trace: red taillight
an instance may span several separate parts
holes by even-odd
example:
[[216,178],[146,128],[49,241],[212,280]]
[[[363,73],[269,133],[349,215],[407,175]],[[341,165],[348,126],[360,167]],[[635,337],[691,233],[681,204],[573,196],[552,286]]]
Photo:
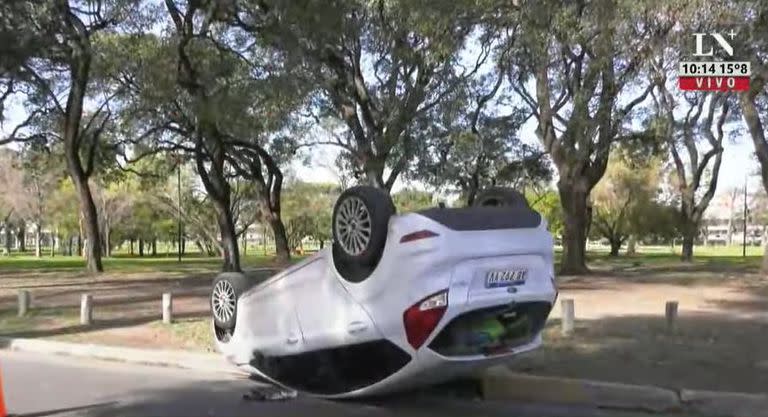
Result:
[[402,243],[428,238],[434,237],[438,236],[438,234],[429,230],[421,230],[416,232],[410,233],[405,235],[401,238],[400,243]]
[[409,308],[404,313],[404,322],[408,343],[415,349],[421,347],[438,324],[447,309],[448,303],[448,290],[445,290],[432,295],[420,301]]

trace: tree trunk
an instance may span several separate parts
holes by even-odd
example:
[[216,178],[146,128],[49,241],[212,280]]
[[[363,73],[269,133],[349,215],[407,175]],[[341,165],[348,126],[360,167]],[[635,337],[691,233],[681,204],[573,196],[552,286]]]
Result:
[[694,236],[688,233],[686,233],[683,238],[681,258],[682,262],[692,262],[693,258]]
[[136,239],[132,238],[130,240],[130,254],[131,256],[135,255],[134,246],[135,240]]
[[103,272],[101,245],[98,224],[98,217],[96,208],[87,178],[83,175],[69,173],[76,187],[80,201],[85,239],[84,255],[86,259],[88,272],[95,273]]
[[682,224],[683,240],[682,245],[681,260],[684,262],[691,262],[693,259],[693,250],[698,231],[698,223],[697,219],[690,216],[683,215]]
[[74,237],[72,236],[70,236],[68,242],[67,256],[73,256],[73,241]]
[[762,261],[761,270],[764,274],[768,274],[768,228],[764,226],[762,235],[763,253],[763,257]]
[[104,227],[104,240],[105,256],[107,257],[111,257],[112,255],[111,240],[111,228],[109,222],[105,222]]
[[324,249],[324,246],[325,242],[322,238],[319,243],[321,244],[319,246],[320,250]]
[[225,272],[241,272],[239,251],[237,238],[235,230],[235,226],[231,211],[228,204],[214,199],[214,204],[216,208],[218,221],[221,237],[221,245],[223,262],[222,269]]
[[144,242],[143,238],[140,238],[139,241],[139,256],[142,257],[144,256]]
[[628,239],[626,254],[629,255],[635,255],[636,253],[636,238],[634,235],[630,235]]
[[[768,144],[763,123],[759,115],[759,110],[756,104],[756,97],[763,89],[765,85],[763,80],[752,84],[750,93],[739,95],[742,110],[742,114],[751,136],[755,149],[755,153],[760,164],[760,168],[761,178],[764,190],[768,191]],[[766,244],[762,264],[763,272],[768,272],[768,244]]]
[[35,255],[38,259],[42,257],[42,250],[41,246],[42,242],[41,231],[41,227],[39,223],[35,223]]
[[561,178],[558,187],[563,209],[564,219],[563,248],[560,273],[564,275],[575,275],[584,274],[590,272],[586,266],[586,240],[587,218],[587,203],[588,193],[585,187],[578,187],[565,181]]
[[614,257],[620,256],[619,255],[619,253],[621,246],[622,243],[620,239],[611,239],[610,242],[610,251],[609,256]]
[[197,240],[193,241],[203,255],[207,253],[207,248],[205,247],[204,246],[201,241]]
[[26,252],[26,223],[22,220],[19,224],[19,230],[17,234],[17,243],[19,252],[23,253]]
[[155,257],[157,254],[157,239],[155,238],[154,237],[151,243],[152,256]]
[[5,227],[5,248],[8,255],[12,254],[11,253],[11,246],[12,234],[10,230],[10,224],[6,222]]
[[275,238],[276,257],[278,263],[286,263],[290,261],[290,249],[284,224],[279,216],[273,215],[269,222]]
[[247,226],[243,232],[243,238],[242,245],[243,257],[247,256],[247,243],[248,229]]
[[82,256],[83,250],[82,234],[81,236],[80,233],[77,237],[77,256]]

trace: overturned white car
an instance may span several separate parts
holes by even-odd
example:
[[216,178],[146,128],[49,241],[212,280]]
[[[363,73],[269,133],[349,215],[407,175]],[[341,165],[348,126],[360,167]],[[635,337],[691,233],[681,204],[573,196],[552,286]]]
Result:
[[536,348],[542,343],[540,334],[557,295],[553,269],[553,240],[542,217],[530,208],[522,195],[507,189],[491,189],[480,195],[472,208],[436,208],[396,215],[391,199],[384,191],[362,186],[348,189],[339,197],[333,212],[333,245],[252,288],[242,274],[225,273],[214,279],[211,301],[216,342],[221,352],[235,365],[285,387],[324,397],[345,398],[390,392],[422,384],[433,383],[509,360],[513,355]]

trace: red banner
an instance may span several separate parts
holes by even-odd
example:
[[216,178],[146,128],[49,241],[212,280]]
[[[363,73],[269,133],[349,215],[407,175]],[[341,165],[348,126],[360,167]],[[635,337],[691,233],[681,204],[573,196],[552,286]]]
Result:
[[702,76],[700,77],[692,76],[679,77],[678,85],[680,89],[686,91],[745,91],[749,90],[750,80],[750,76],[739,76],[735,77],[729,76]]

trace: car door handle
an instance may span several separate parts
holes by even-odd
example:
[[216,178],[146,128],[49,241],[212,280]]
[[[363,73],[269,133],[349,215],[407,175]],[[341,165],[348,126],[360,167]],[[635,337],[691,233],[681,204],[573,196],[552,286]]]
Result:
[[350,334],[354,334],[359,333],[365,331],[368,327],[369,326],[365,323],[360,321],[354,321],[356,322],[351,322],[348,326],[348,331]]
[[291,335],[286,339],[286,343],[290,345],[292,345],[298,343],[299,340],[297,336],[293,335]]

